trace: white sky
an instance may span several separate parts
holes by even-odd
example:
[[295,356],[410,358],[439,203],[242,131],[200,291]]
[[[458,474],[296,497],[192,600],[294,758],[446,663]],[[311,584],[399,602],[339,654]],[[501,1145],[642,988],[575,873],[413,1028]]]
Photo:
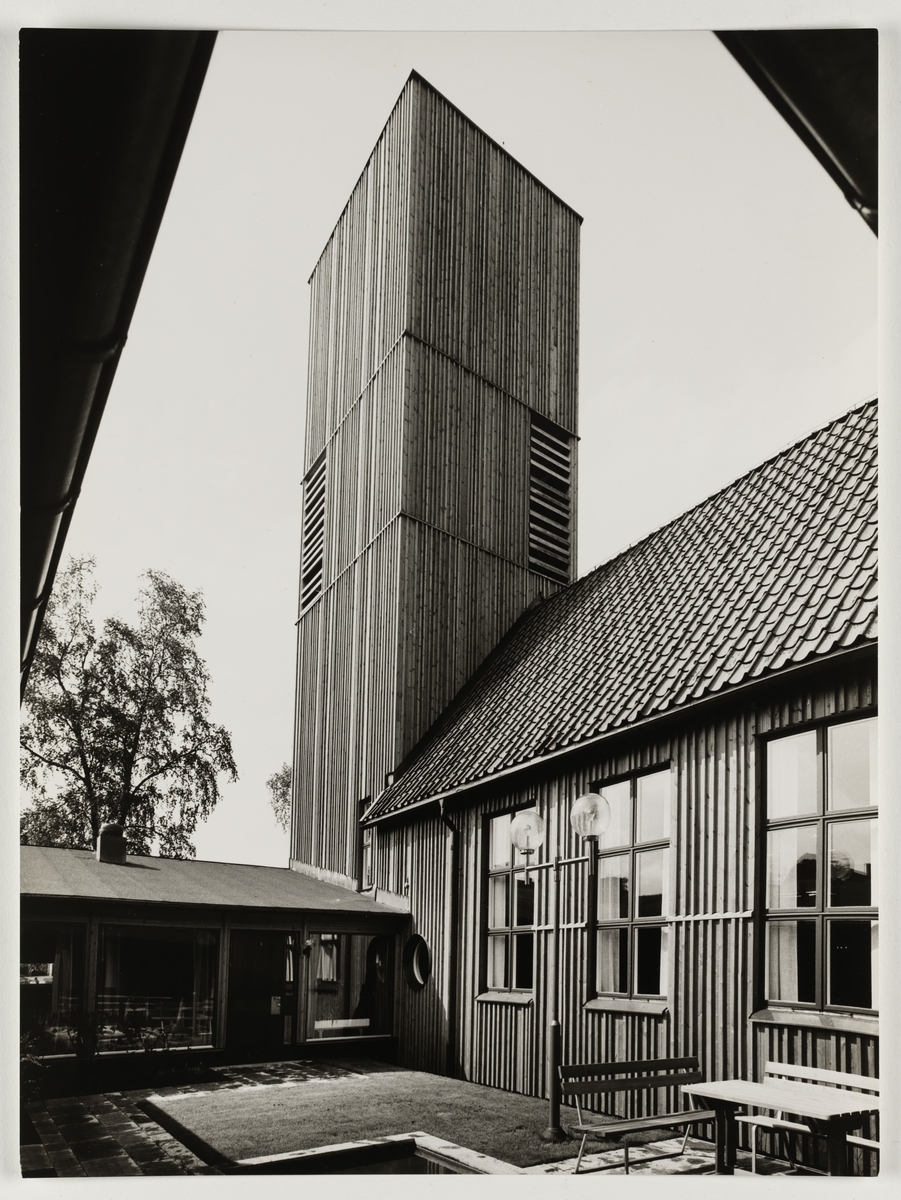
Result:
[[132,615],[140,572],[152,566],[205,593],[209,620],[200,646],[213,676],[213,717],[231,729],[240,776],[196,839],[198,857],[286,865],[289,848],[269,812],[264,781],[291,753],[309,275],[412,67],[583,216],[581,307],[580,573],[586,571],[812,429],[876,393],[876,238],[711,33],[221,33],[68,536],[67,553],[97,555],[102,611]]

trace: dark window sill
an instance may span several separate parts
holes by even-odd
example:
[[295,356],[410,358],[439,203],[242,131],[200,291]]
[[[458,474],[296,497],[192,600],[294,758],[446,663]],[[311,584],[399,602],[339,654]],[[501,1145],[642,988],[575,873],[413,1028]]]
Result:
[[659,1000],[606,997],[596,997],[587,1001],[583,1006],[583,1010],[622,1013],[631,1013],[658,1016],[667,1014],[670,1005],[666,999]]
[[529,991],[487,991],[476,996],[476,1002],[503,1003],[520,1006],[530,1006],[533,1002],[533,993]]
[[763,1023],[816,1028],[876,1036],[879,1032],[878,1017],[869,1015],[783,1008],[773,1006],[751,1013],[751,1021]]

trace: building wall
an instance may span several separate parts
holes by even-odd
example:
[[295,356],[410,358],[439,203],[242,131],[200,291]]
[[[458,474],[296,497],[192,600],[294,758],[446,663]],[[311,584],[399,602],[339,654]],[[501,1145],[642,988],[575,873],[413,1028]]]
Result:
[[[336,880],[353,881],[359,868],[356,825],[361,800],[373,796],[528,605],[560,584],[529,566],[529,469],[531,412],[556,422],[575,459],[578,328],[578,243],[580,218],[424,82],[414,75],[408,82],[311,278],[311,315],[305,472],[326,464],[322,591],[299,615],[292,865]],[[575,481],[573,477],[571,531],[575,563]]]
[[[640,1002],[583,1008],[592,983],[587,977],[587,866],[579,863],[562,872],[560,988],[564,1063],[697,1054],[707,1078],[759,1077],[768,1058],[878,1075],[877,1042],[871,1019],[826,1019],[812,1027],[786,1013],[777,1023],[750,1020],[761,994],[755,983],[755,902],[758,735],[836,713],[871,713],[875,702],[875,663],[869,659],[817,679],[811,677],[719,705],[621,738],[572,764],[548,768],[483,791],[478,799],[445,807],[460,831],[458,1019],[455,1034],[461,1075],[473,1081],[539,1096],[547,1095],[546,1042],[551,870],[538,871],[535,988],[527,1003],[484,998],[485,859],[485,818],[518,806],[536,805],[548,823],[547,839],[537,861],[583,855],[584,846],[570,829],[567,814],[572,801],[599,780],[667,762],[671,763],[671,940],[667,1012],[658,1015]],[[398,842],[412,837],[418,853],[408,856],[406,883],[414,923],[432,943],[435,960],[443,963],[450,953],[441,914],[447,911],[449,835],[433,808],[423,809],[409,825],[385,823],[377,832],[380,886],[391,887],[385,868]],[[412,1064],[439,1062],[441,1047],[426,1048],[425,1039],[442,1029],[409,1010],[400,1030],[400,1061]],[[451,1006],[448,980],[433,998],[433,1013]]]

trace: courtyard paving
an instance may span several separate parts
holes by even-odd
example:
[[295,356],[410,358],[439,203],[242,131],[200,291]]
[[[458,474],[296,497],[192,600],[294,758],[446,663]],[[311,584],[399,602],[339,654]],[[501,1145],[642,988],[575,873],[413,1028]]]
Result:
[[[229,1091],[237,1107],[259,1088],[295,1089],[305,1084],[324,1085],[360,1072],[341,1063],[315,1063],[298,1061],[216,1068],[216,1081],[31,1102],[25,1106],[39,1141],[22,1145],[21,1166],[23,1177],[110,1177],[170,1175],[220,1175],[227,1172],[229,1163],[185,1131],[177,1136],[168,1117],[170,1103],[175,1112],[185,1108],[177,1100],[193,1100],[195,1110],[204,1108],[204,1098],[230,1104]],[[686,1174],[711,1173],[713,1166],[712,1146],[691,1140],[686,1155],[643,1165],[640,1160],[647,1155],[678,1149],[679,1138],[631,1149],[634,1174]],[[573,1173],[577,1142],[554,1148],[555,1160],[508,1168],[513,1173],[558,1175]],[[622,1152],[609,1150],[584,1156],[583,1169],[610,1166],[609,1174],[622,1174]],[[764,1160],[758,1163],[762,1174],[787,1174],[787,1165]],[[391,1109],[391,1077],[383,1076],[385,1109]],[[456,1081],[447,1081],[456,1087],[482,1094],[486,1089]],[[427,1111],[411,1128],[430,1130]],[[539,1102],[522,1097],[531,1106]],[[408,1132],[395,1127],[395,1134]],[[739,1167],[748,1167],[740,1157]]]

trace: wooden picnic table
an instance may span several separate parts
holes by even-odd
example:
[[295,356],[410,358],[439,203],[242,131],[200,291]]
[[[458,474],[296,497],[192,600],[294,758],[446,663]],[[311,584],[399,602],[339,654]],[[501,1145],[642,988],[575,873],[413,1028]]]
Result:
[[864,1123],[867,1116],[879,1108],[879,1097],[841,1088],[777,1079],[760,1082],[735,1079],[688,1084],[681,1087],[684,1093],[702,1098],[717,1112],[715,1165],[716,1173],[734,1174],[737,1140],[736,1111],[743,1107],[790,1113],[809,1123],[812,1132],[824,1136],[827,1143],[828,1170],[830,1175],[847,1174],[847,1156],[846,1133]]

